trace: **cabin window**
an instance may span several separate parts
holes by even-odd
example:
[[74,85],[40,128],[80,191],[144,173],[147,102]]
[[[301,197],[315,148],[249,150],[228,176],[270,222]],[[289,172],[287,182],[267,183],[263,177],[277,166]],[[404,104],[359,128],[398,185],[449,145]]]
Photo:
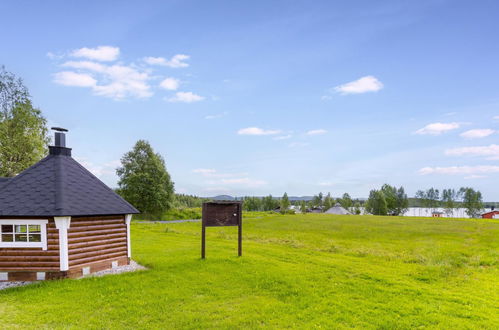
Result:
[[47,220],[19,220],[0,220],[0,248],[42,248],[43,250],[47,250],[47,241],[46,228]]

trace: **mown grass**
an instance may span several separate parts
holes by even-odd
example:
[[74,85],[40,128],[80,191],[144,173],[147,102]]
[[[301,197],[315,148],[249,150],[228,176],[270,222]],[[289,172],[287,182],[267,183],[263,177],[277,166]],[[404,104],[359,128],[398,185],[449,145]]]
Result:
[[362,216],[339,216],[319,214],[293,215],[275,215],[252,213],[245,216],[243,258],[237,258],[236,227],[207,228],[207,260],[200,260],[200,223],[162,224],[135,223],[132,228],[134,259],[148,267],[147,271],[97,278],[45,282],[26,287],[0,291],[0,323],[3,328],[182,328],[390,328],[499,328],[499,275],[498,268],[499,246],[499,221],[430,219]]

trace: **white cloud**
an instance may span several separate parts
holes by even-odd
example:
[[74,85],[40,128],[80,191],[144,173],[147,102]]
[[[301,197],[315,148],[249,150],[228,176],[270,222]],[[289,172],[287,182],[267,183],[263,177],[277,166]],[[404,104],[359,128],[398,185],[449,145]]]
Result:
[[97,82],[91,75],[72,72],[70,71],[62,71],[64,72],[59,72],[54,75],[54,82],[63,85],[67,86],[84,87],[96,87]]
[[493,134],[495,131],[491,129],[473,129],[464,132],[459,135],[462,136],[462,137],[470,139],[483,138]]
[[478,179],[485,178],[488,176],[480,175],[472,175],[464,177],[464,179]]
[[93,83],[86,77],[86,85],[71,85],[73,86],[90,87],[96,95],[100,95],[114,99],[123,99],[130,96],[140,98],[146,98],[152,95],[148,81],[150,77],[148,73],[144,71],[140,71],[132,66],[118,65],[106,65],[90,61],[68,61],[61,65],[64,67],[68,67],[79,70],[90,71],[94,74],[96,79],[86,73],[69,72],[57,73],[54,81],[60,84],[64,84],[62,79],[56,79],[60,76],[72,77],[75,81],[79,75],[83,81],[85,76],[93,78]]
[[440,167],[427,167],[421,168],[418,172],[422,175],[434,174],[455,175],[474,175],[488,173],[499,173],[499,166],[483,165],[481,166],[462,166]]
[[86,47],[74,50],[71,52],[71,56],[76,57],[81,57],[99,61],[113,61],[117,59],[120,53],[120,49],[118,47],[106,46],[99,46],[95,48],[88,48]]
[[206,115],[204,118],[208,120],[210,120],[220,118],[225,116],[229,113],[227,112],[223,112],[223,113],[211,115]]
[[63,67],[69,67],[77,69],[84,69],[101,73],[106,71],[107,66],[100,63],[98,63],[90,61],[69,61],[62,64]]
[[182,54],[179,54],[175,55],[169,60],[162,57],[148,57],[144,58],[144,60],[147,64],[152,65],[156,65],[165,66],[173,68],[179,68],[188,67],[189,65],[190,64],[184,62],[184,61],[189,59],[191,57],[190,56]]
[[318,185],[321,186],[333,186],[334,184],[334,183],[327,181],[323,181],[325,182],[319,182]]
[[86,158],[76,158],[77,161],[88,170],[97,177],[101,178],[102,176],[115,174],[116,168],[120,166],[121,164],[120,160],[115,160],[101,164],[96,164],[87,160]]
[[369,92],[375,92],[380,90],[383,88],[383,84],[379,80],[373,76],[366,76],[357,80],[341,85],[334,87],[334,91],[335,91],[341,94],[359,94]]
[[323,129],[317,129],[315,130],[311,130],[306,132],[306,135],[319,135],[326,134],[327,132],[327,130]]
[[279,130],[266,130],[261,128],[255,127],[249,127],[238,130],[237,134],[238,133],[240,135],[273,135],[281,133],[281,131]]
[[170,102],[176,102],[191,103],[201,101],[205,98],[199,95],[198,95],[191,92],[177,92],[174,97],[168,98],[167,101]]
[[210,169],[198,168],[200,169],[195,169],[192,171],[193,173],[208,174],[214,173],[217,171],[214,169]]
[[286,135],[284,135],[275,137],[272,139],[277,140],[284,140],[289,139],[293,136],[290,134]]
[[498,116],[494,116],[493,119],[495,120],[499,120],[499,114]]
[[466,155],[475,156],[481,156],[488,157],[488,159],[499,159],[499,145],[493,144],[487,146],[482,146],[462,147],[444,150],[446,155],[455,156],[462,156]]
[[444,123],[436,122],[438,123],[433,123],[429,124],[422,128],[416,131],[415,134],[424,135],[439,135],[446,132],[456,129],[460,127],[460,124],[455,122],[448,123]]
[[167,90],[177,90],[180,84],[180,82],[178,79],[172,78],[166,78],[160,83],[160,87]]
[[322,97],[321,95],[321,100],[326,101],[331,100],[332,98],[332,96],[328,95],[323,95]]

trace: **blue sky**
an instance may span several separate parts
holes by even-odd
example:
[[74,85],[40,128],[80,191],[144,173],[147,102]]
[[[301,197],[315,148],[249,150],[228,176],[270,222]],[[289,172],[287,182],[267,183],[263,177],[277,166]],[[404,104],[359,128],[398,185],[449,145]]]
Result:
[[410,196],[420,189],[471,186],[481,190],[486,200],[499,200],[499,3],[495,1],[322,1],[141,1],[111,2],[4,1],[0,3],[2,40],[0,47],[0,64],[23,78],[33,97],[35,105],[42,109],[50,123],[69,128],[68,142],[75,158],[111,186],[116,186],[115,170],[120,158],[139,139],[147,139],[156,151],[163,155],[178,192],[209,196],[220,194],[245,195],[309,195],[322,191],[338,196],[347,191],[354,197],[366,197],[370,190],[386,183],[405,187]]

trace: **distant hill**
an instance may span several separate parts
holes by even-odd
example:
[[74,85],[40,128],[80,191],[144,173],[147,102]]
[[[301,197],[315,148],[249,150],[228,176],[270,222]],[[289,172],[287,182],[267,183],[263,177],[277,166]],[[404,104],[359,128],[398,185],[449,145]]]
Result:
[[231,196],[227,195],[217,195],[219,196],[212,197],[209,199],[216,200],[234,200],[235,198]]

